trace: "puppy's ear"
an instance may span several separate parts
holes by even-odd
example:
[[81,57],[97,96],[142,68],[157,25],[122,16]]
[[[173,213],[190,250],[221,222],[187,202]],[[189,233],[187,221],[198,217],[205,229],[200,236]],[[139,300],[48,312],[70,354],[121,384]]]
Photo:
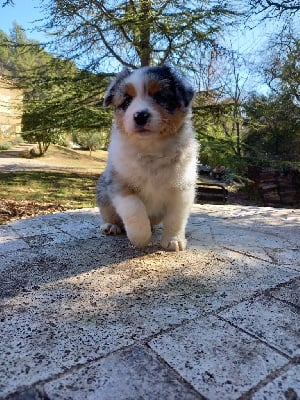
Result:
[[175,89],[176,97],[179,100],[181,105],[185,108],[189,106],[194,96],[194,90],[184,77],[174,68],[168,65],[164,65],[160,67],[160,75],[164,78],[170,81],[172,85]]
[[122,81],[131,74],[131,72],[128,68],[124,68],[111,83],[108,88],[107,92],[104,98],[103,104],[105,107],[110,105],[114,103],[114,97],[118,87],[119,87]]
[[190,104],[194,96],[194,90],[191,85],[187,82],[182,82],[180,83],[182,84],[177,86],[177,90],[181,93],[181,97],[184,105],[184,107],[188,107]]
[[187,80],[182,76],[176,74],[175,76],[176,88],[176,93],[181,102],[184,107],[188,107],[190,104],[194,96],[194,90],[193,88]]

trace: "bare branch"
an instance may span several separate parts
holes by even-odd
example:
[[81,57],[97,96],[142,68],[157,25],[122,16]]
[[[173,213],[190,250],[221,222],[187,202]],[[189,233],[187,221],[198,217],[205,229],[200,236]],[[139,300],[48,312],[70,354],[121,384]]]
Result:
[[2,3],[2,8],[8,6],[9,5],[14,6],[14,0],[7,0]]
[[294,15],[300,11],[300,4],[299,0],[285,0],[281,1],[263,0],[250,0],[250,5],[251,11],[257,14],[264,14],[263,19],[268,19],[276,17],[281,17],[285,14],[288,15]]

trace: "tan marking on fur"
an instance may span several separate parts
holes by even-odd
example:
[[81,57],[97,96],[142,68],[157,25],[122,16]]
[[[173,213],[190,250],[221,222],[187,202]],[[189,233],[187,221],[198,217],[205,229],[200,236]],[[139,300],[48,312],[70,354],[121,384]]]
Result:
[[135,87],[131,84],[129,83],[125,85],[125,91],[129,96],[134,97],[137,95]]
[[153,95],[161,90],[161,86],[160,82],[155,80],[151,80],[148,84],[148,93],[150,96],[154,96]]
[[158,105],[154,104],[153,107],[157,108],[161,115],[161,119],[162,121],[160,130],[159,135],[160,133],[160,137],[175,136],[183,125],[186,115],[185,111],[181,109],[177,109],[176,111],[171,114],[168,112],[163,108]]
[[121,133],[126,135],[126,132],[124,128],[124,111],[118,110],[116,110],[115,115],[115,122],[118,128]]

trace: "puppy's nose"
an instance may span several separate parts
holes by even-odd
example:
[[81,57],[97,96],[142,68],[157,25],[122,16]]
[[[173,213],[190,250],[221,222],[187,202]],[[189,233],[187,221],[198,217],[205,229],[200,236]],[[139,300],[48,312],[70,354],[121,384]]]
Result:
[[134,115],[134,121],[135,121],[137,125],[142,126],[146,124],[149,119],[150,115],[150,113],[146,110],[142,110],[144,111],[136,112]]

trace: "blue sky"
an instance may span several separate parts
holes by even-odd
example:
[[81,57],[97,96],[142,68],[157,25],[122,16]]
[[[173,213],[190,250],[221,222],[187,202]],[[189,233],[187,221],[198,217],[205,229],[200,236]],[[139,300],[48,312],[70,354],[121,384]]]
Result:
[[0,29],[7,33],[11,30],[14,20],[26,30],[27,37],[41,41],[45,41],[45,35],[34,30],[34,26],[38,25],[37,20],[41,19],[42,14],[39,8],[40,1],[36,0],[14,0],[14,6],[9,5],[0,9]]
[[[37,40],[40,42],[47,42],[47,37],[43,33],[38,31],[35,26],[39,25],[39,21],[43,16],[40,6],[41,2],[40,0],[14,0],[14,6],[7,6],[3,8],[0,7],[0,29],[8,33],[12,28],[14,20],[25,29],[28,38]],[[276,20],[272,20],[265,24],[259,24],[256,28],[249,30],[242,26],[237,26],[235,30],[232,30],[230,34],[227,33],[225,39],[226,47],[230,47],[234,50],[236,50],[245,55],[248,61],[252,62],[252,60],[259,61],[263,55],[258,52],[264,50],[270,34],[275,32],[279,29]],[[2,1],[0,0],[0,5],[2,4]]]
[[[10,5],[0,9],[0,29],[7,33],[11,30],[14,20],[26,30],[27,37],[38,40],[38,41],[42,42],[47,40],[46,36],[42,33],[35,29],[35,25],[39,25],[38,21],[43,17],[43,15],[40,9],[40,0],[14,0],[14,6],[10,6]],[[262,46],[263,39],[267,37],[269,32],[273,30],[272,24],[268,24],[268,26],[256,28],[251,31],[246,31],[245,29],[239,30],[233,33],[231,41],[234,48],[243,52],[251,52],[256,48]]]

